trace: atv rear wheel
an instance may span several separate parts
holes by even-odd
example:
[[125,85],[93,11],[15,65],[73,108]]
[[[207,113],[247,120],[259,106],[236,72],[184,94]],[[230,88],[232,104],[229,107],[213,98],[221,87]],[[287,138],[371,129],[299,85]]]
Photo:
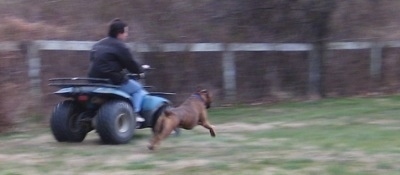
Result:
[[123,144],[128,143],[131,139],[134,133],[136,126],[136,117],[130,104],[124,101],[113,100],[106,103],[101,106],[98,112],[96,125],[96,129],[102,141],[107,144]]
[[83,111],[78,104],[71,100],[68,100],[61,102],[55,107],[50,120],[50,124],[52,133],[55,138],[58,142],[82,142],[86,136],[89,130],[89,128],[81,123],[80,118],[81,120],[81,115],[80,115]]

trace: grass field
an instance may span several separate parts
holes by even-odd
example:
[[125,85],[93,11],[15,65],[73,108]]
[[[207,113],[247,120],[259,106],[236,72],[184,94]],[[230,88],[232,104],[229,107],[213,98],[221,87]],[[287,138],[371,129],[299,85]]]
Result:
[[149,129],[137,130],[134,139],[127,145],[110,146],[101,144],[96,133],[91,132],[82,143],[59,143],[55,142],[48,128],[35,129],[29,132],[12,133],[0,136],[0,175],[37,174],[86,174],[90,175],[105,174],[205,174],[218,175],[223,174],[234,175],[238,174],[305,175],[393,175],[400,174],[400,96],[388,97],[332,99],[327,99],[316,102],[296,102],[273,105],[247,106],[239,106],[227,108],[215,108],[210,110],[209,117],[217,130],[217,138],[211,138],[205,129],[198,127],[190,131],[183,130],[181,137],[171,137],[164,141],[157,151],[148,151],[146,146],[151,135]]

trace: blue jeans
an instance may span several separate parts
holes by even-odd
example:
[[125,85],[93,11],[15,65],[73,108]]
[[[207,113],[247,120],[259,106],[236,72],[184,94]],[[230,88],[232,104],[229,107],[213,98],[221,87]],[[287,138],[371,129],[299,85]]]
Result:
[[143,87],[141,84],[134,80],[130,80],[125,83],[121,85],[120,90],[121,90],[131,95],[131,99],[130,99],[134,107],[134,111],[137,113],[141,110],[141,106],[143,99],[144,96],[148,94],[148,93]]

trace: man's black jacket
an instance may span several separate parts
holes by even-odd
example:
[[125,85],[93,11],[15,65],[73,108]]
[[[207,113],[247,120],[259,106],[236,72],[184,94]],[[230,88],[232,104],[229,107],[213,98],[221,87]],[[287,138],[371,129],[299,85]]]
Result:
[[129,50],[123,42],[115,38],[107,37],[97,42],[93,47],[90,56],[90,60],[91,62],[88,74],[89,77],[94,78],[103,78],[110,79],[112,83],[118,85],[127,82],[128,78],[122,70],[127,69],[130,73],[134,73],[138,74],[143,73],[143,71],[139,64],[133,60],[132,56]]

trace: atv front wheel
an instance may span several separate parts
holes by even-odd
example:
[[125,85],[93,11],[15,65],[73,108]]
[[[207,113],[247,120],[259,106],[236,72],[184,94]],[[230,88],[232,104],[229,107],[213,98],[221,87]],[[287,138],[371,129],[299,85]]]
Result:
[[96,125],[96,129],[102,141],[107,144],[123,144],[128,143],[131,139],[134,133],[136,126],[136,117],[130,104],[124,101],[113,100],[106,103],[101,106],[98,112]]

